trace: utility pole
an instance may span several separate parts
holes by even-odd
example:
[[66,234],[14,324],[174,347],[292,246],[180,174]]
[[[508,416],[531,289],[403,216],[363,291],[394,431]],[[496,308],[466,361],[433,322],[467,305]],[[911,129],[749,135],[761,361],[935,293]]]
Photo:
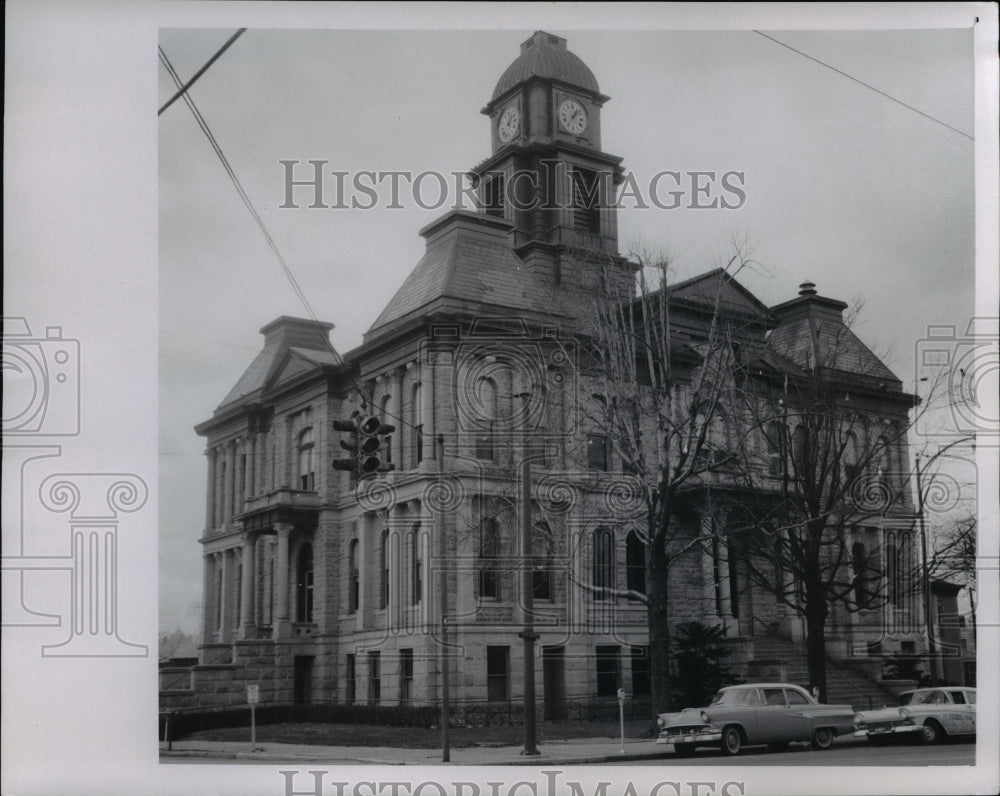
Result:
[[[445,564],[447,553],[445,534],[444,513],[438,510],[435,520],[435,531],[438,537],[439,553],[440,622],[440,644],[441,706],[442,762],[450,762],[449,690],[449,662],[447,644],[447,631],[446,618],[448,598],[447,568]],[[438,459],[439,488],[444,489],[444,435],[438,435],[436,439],[436,452]]]
[[[532,553],[531,471],[528,444],[528,435],[526,429],[522,437],[521,489],[521,544],[523,631],[519,634],[523,640],[524,664],[524,747],[521,754],[531,756],[540,755],[537,745],[535,715],[535,670],[534,663],[535,641],[538,637],[534,629],[533,604],[533,576],[534,568],[530,564]],[[527,401],[530,395],[526,393],[521,396]]]
[[917,451],[915,459],[915,470],[917,494],[917,510],[920,527],[922,570],[921,586],[922,590],[922,607],[924,618],[926,643],[932,681],[937,681],[937,666],[934,651],[934,639],[931,627],[931,613],[929,579],[929,568],[924,511],[924,494],[922,485],[921,454]]

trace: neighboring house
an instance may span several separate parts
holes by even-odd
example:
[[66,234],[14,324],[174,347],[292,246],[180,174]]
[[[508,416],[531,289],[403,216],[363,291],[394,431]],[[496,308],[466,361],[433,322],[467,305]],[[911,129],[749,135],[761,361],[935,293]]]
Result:
[[[601,151],[603,96],[590,69],[557,37],[538,31],[503,75],[483,111],[491,120],[492,156],[473,170],[482,212],[453,211],[422,229],[427,251],[354,350],[338,356],[328,344],[332,324],[282,316],[263,327],[264,347],[210,418],[196,428],[206,440],[208,479],[204,529],[204,613],[200,666],[161,693],[164,706],[240,704],[247,681],[260,683],[263,701],[438,704],[441,690],[439,529],[445,533],[452,701],[461,704],[510,702],[524,695],[518,561],[518,462],[526,449],[534,460],[532,591],[536,610],[537,694],[545,716],[558,717],[574,701],[615,703],[619,686],[638,702],[649,694],[646,611],[640,602],[600,592],[602,586],[645,592],[646,553],[615,492],[630,479],[606,434],[590,422],[602,398],[581,362],[578,342],[590,327],[593,291],[601,287],[630,295],[635,268],[618,255],[614,186],[622,181],[621,159]],[[798,298],[769,309],[738,283],[715,271],[673,286],[666,292],[681,369],[698,367],[698,337],[721,283],[723,313],[743,328],[741,344],[787,378],[805,373],[817,343],[808,330],[851,335],[842,377],[856,392],[858,409],[904,425],[912,402],[895,376],[842,325],[843,304],[804,286]],[[803,623],[768,590],[752,585],[710,495],[731,478],[721,471],[694,483],[676,513],[691,538],[706,537],[676,565],[671,621],[722,625],[733,642],[736,664],[763,672],[767,663],[802,647]],[[900,503],[856,530],[855,553],[863,582],[900,577],[913,555],[912,514],[902,477],[908,454],[903,443],[887,447],[885,477],[899,479]],[[882,610],[834,611],[829,622],[830,655],[840,659],[921,643],[919,614],[898,584],[888,588],[895,626],[885,632]],[[330,464],[346,457],[332,423],[368,414],[395,426],[380,455],[396,469],[359,482]],[[715,450],[749,450],[764,467],[756,491],[781,495],[766,436],[749,434],[736,412],[712,436]],[[444,482],[439,482],[438,437],[444,438]],[[871,565],[872,553],[884,550],[889,564]],[[538,193],[515,203],[510,197],[529,187]]]

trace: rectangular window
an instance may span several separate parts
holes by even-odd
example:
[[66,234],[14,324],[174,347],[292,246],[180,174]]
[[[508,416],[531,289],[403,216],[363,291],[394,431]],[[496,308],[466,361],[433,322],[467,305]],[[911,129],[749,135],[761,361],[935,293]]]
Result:
[[648,646],[632,646],[631,651],[632,691],[633,696],[644,696],[651,694],[650,679],[650,671],[649,650]]
[[345,693],[345,701],[350,704],[356,701],[357,694],[356,671],[356,659],[354,654],[347,654],[346,658],[345,675],[346,684]]
[[480,547],[479,594],[480,598],[491,599],[500,599],[498,562],[496,560],[500,553],[499,525],[494,518],[487,518],[482,521]]
[[492,460],[494,456],[493,429],[493,421],[488,421],[488,423],[484,423],[485,427],[478,432],[475,439],[475,458],[479,459]]
[[495,702],[502,702],[509,700],[509,646],[487,646],[487,683],[488,701]]
[[411,534],[411,604],[416,605],[421,602],[422,588],[422,565],[420,545],[420,526],[419,522]]
[[600,434],[587,434],[587,455],[588,469],[592,471],[608,471],[608,452],[607,437]]
[[400,650],[400,704],[407,704],[412,698],[413,672],[413,648],[405,648]]
[[618,646],[597,646],[596,651],[597,696],[616,696],[620,683],[620,650]]
[[380,661],[380,652],[369,652],[368,655],[369,682],[368,697],[369,704],[378,704],[380,700],[381,696]]

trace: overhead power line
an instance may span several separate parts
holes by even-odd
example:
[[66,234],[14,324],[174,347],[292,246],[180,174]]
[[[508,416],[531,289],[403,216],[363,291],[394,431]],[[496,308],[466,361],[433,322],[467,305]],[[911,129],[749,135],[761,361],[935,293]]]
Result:
[[178,91],[159,109],[158,116],[160,115],[194,84],[202,75],[229,47],[247,28],[239,28],[209,60],[188,82],[179,87]]
[[[211,145],[244,204],[254,219],[283,270],[294,291],[313,321],[317,320],[316,316],[293,274],[254,206],[204,118],[188,93],[184,92],[182,96]],[[175,83],[180,87],[182,83],[162,47],[158,47],[160,59]]]
[[[267,229],[210,128],[183,84],[162,47],[158,46],[160,60],[179,90],[175,96],[182,97],[194,116],[199,126],[207,138],[241,199],[260,229],[296,295],[312,321],[318,321],[317,317],[294,275]],[[357,393],[361,398],[363,407],[367,402],[367,397],[348,369],[347,375]],[[384,412],[389,417],[404,425],[415,428],[414,424],[409,423],[401,417],[396,417]],[[340,356],[328,338],[326,344],[329,351],[340,359]],[[235,34],[225,46],[235,41]],[[211,62],[199,71],[204,72]],[[194,82],[193,78],[186,86]]]
[[754,30],[754,32],[771,41],[794,52],[799,55],[835,72],[908,109],[970,140],[974,140],[973,136],[940,120],[865,82],[819,59],[805,53],[759,30]]

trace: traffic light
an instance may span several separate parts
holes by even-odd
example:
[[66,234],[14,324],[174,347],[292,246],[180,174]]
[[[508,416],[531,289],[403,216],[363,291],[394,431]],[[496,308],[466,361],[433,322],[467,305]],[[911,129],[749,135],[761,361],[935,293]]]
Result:
[[350,436],[348,440],[340,440],[340,446],[351,454],[351,457],[347,459],[336,459],[331,463],[334,470],[348,471],[357,476],[358,460],[357,456],[358,440],[358,426],[355,420],[351,419],[346,421],[336,420],[333,423],[334,430],[339,431],[349,432]]
[[339,442],[342,448],[353,454],[352,458],[333,460],[333,469],[353,472],[357,478],[361,478],[394,469],[394,465],[388,462],[383,462],[381,456],[384,444],[383,437],[395,431],[395,426],[383,423],[375,416],[359,416],[350,420],[333,422],[333,430],[349,432],[350,438]]

